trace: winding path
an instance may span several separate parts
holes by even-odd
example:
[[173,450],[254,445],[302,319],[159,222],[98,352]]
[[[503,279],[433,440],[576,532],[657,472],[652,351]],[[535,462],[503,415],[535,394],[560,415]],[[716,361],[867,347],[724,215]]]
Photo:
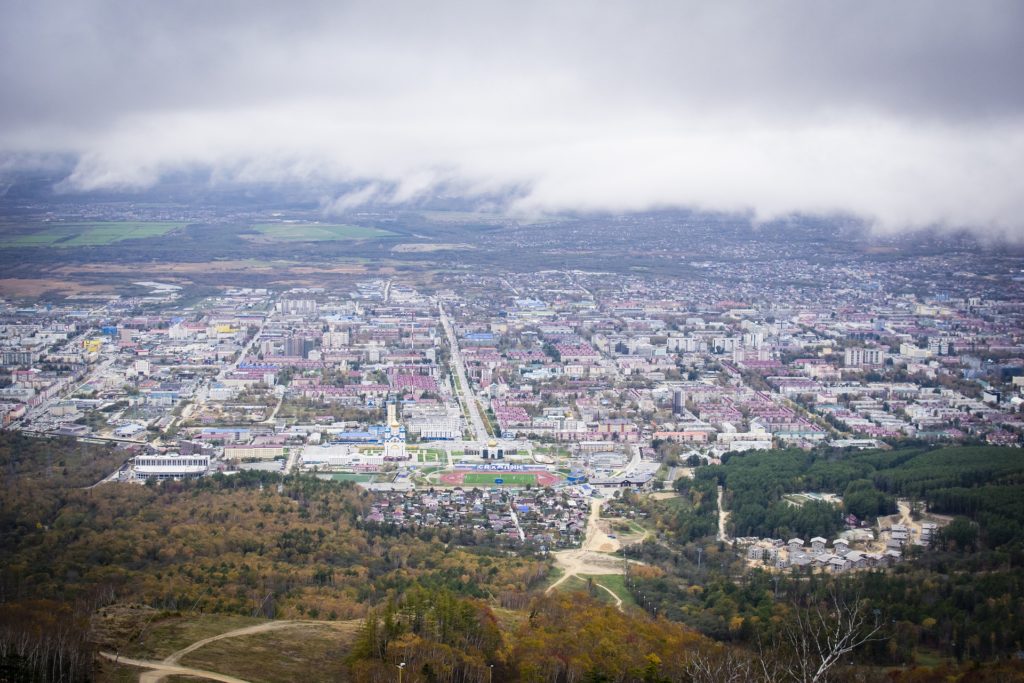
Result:
[[623,602],[621,598],[610,589],[602,584],[595,581],[594,585],[604,590],[610,594],[614,600],[616,608],[621,612],[623,609]]
[[170,665],[159,662],[120,657],[112,653],[100,652],[101,656],[116,663],[150,669],[151,670],[140,675],[140,683],[153,683],[162,679],[168,675],[179,675],[190,676],[228,683],[249,683],[242,679],[213,672],[181,666]]
[[[557,565],[563,569],[563,574],[545,590],[545,594],[549,593],[571,577],[581,574],[596,575],[619,575],[623,573],[624,560],[609,554],[621,548],[618,539],[609,537],[600,527],[598,523],[600,516],[600,500],[592,500],[585,540],[579,549],[560,551],[553,554]],[[609,593],[614,599],[617,608],[621,611],[623,602],[611,589],[595,581],[595,585]],[[625,560],[631,563],[640,564],[635,560]]]
[[226,632],[197,641],[179,651],[173,653],[161,661],[139,660],[120,656],[107,652],[100,652],[101,656],[117,663],[151,669],[140,674],[139,683],[159,683],[165,676],[174,674],[194,676],[227,683],[248,683],[242,679],[219,673],[179,665],[182,657],[212,642],[224,639],[256,634],[290,627],[314,624],[318,622],[298,621],[272,621]]

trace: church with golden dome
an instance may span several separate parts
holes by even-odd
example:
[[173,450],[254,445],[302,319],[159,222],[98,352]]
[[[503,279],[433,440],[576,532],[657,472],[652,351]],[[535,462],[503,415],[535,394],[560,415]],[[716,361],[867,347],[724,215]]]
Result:
[[404,460],[408,458],[406,447],[406,431],[405,426],[400,424],[397,417],[397,407],[395,402],[388,402],[387,407],[387,423],[383,434],[384,454],[385,461]]

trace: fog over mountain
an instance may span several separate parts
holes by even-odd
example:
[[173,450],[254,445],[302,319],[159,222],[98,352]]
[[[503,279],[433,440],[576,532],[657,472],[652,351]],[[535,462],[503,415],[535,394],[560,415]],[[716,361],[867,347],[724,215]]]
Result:
[[1024,5],[1018,2],[506,2],[189,2],[159,3],[71,0],[0,4],[0,151],[9,170],[67,153],[77,161],[60,188],[67,191],[149,187],[167,172],[210,167],[215,182],[328,181],[360,184],[353,192],[324,198],[325,212],[350,210],[368,202],[405,202],[439,191],[510,197],[508,210],[527,213],[585,210],[625,211],[674,206],[749,212],[758,220],[792,213],[856,213],[883,232],[939,225],[1024,240]]

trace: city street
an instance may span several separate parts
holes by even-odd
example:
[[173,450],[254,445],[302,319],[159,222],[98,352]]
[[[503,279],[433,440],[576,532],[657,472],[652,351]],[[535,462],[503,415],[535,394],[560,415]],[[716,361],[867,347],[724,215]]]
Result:
[[446,334],[451,354],[451,364],[457,380],[455,390],[465,413],[469,417],[470,427],[475,439],[479,442],[484,443],[488,440],[489,436],[479,409],[479,405],[468,379],[454,327],[445,310],[443,305],[439,304],[439,311],[441,322]]

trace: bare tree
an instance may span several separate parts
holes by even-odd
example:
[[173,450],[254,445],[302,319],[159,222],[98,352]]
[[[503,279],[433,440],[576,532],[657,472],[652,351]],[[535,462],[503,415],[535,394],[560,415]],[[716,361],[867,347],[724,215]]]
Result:
[[762,676],[757,664],[751,657],[732,648],[720,646],[712,650],[702,649],[696,652],[689,661],[686,670],[689,679],[694,683],[750,683],[762,680]]
[[850,599],[843,598],[833,586],[827,602],[795,610],[792,618],[784,622],[777,634],[769,653],[761,643],[760,658],[764,678],[771,681],[786,680],[802,683],[826,683],[834,669],[846,656],[867,643],[883,639],[877,609],[871,617],[865,601],[857,594]]

